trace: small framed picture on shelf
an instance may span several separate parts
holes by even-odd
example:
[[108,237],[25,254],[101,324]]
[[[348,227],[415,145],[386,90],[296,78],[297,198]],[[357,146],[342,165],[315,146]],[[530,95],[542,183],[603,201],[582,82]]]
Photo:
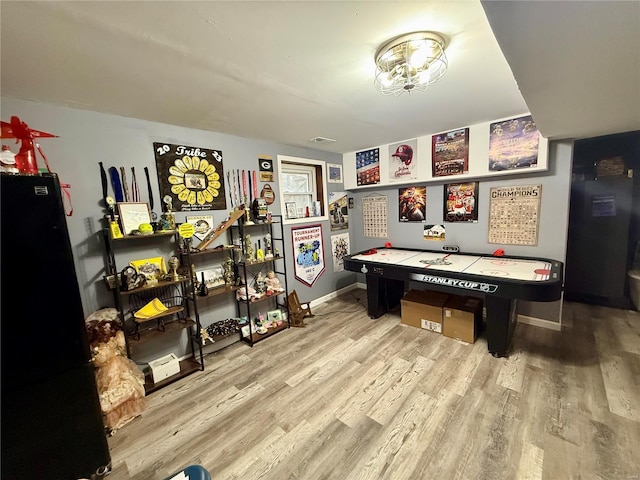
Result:
[[142,274],[146,277],[147,281],[151,281],[151,282],[159,280],[167,274],[167,269],[164,257],[154,257],[145,259],[131,261],[130,266],[134,267],[138,274]]
[[123,235],[131,235],[134,230],[137,232],[141,224],[151,224],[151,218],[149,203],[136,202],[119,202],[117,204]]
[[248,325],[246,325],[242,327],[241,328],[242,337],[245,338],[250,336],[250,326]]
[[283,319],[282,312],[281,310],[272,310],[274,311],[269,311],[267,314],[267,320],[273,323],[284,320]]
[[197,277],[201,282],[203,278],[207,288],[211,289],[225,285],[223,274],[223,267],[219,266],[202,270],[197,272]]
[[297,211],[296,203],[294,202],[285,202],[286,214],[287,218],[290,219],[294,219],[298,218]]

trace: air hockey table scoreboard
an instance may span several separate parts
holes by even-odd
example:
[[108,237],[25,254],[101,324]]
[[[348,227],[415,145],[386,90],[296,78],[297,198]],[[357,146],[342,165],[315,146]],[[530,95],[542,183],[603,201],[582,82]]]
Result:
[[562,293],[563,263],[556,260],[530,257],[500,256],[467,253],[379,247],[344,257],[345,270],[366,274],[368,313],[371,318],[376,318],[398,306],[405,290],[405,281],[420,282],[428,289],[463,295],[484,297],[487,324],[486,333],[489,353],[497,357],[506,356],[517,321],[517,300],[547,302],[559,300]]

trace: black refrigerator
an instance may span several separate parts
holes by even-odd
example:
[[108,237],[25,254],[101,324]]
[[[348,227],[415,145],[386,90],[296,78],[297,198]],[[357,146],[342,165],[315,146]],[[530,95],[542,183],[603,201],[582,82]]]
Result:
[[93,366],[84,321],[84,316],[59,181],[55,174],[27,175],[0,174],[1,315],[0,320],[1,361],[1,475],[3,480],[74,480],[80,478],[99,478],[110,469],[110,455],[101,413]]

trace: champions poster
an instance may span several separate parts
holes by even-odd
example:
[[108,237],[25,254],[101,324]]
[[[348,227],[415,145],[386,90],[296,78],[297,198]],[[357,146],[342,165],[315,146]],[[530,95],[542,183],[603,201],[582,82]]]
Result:
[[159,183],[160,197],[166,205],[165,197],[171,197],[172,211],[195,211],[222,210],[226,209],[226,200],[223,169],[222,151],[182,145],[159,143],[154,143],[155,158]]
[[325,270],[325,263],[322,232],[322,226],[318,224],[302,227],[294,227],[291,229],[294,258],[295,278],[310,287],[311,287]]

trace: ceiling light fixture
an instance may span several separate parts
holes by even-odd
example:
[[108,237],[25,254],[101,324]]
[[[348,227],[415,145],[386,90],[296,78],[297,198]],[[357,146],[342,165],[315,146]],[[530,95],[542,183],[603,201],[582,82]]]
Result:
[[401,35],[390,40],[381,46],[377,51],[375,57],[376,66],[375,83],[376,88],[386,95],[392,94],[398,96],[405,92],[411,92],[415,90],[423,91],[440,80],[447,68],[447,59],[445,55],[446,41],[439,33],[424,31]]

